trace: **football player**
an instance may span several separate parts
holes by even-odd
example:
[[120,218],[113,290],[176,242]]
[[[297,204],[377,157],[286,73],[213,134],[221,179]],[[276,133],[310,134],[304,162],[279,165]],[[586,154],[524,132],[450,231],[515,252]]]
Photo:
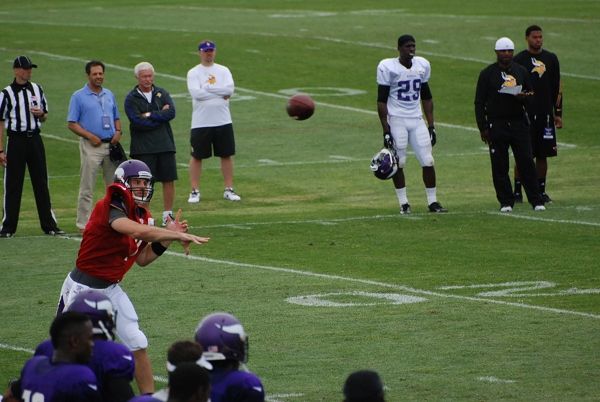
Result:
[[[432,95],[428,83],[431,71],[429,62],[424,58],[415,55],[416,43],[414,37],[410,35],[401,35],[398,40],[398,46],[399,58],[388,58],[381,61],[377,68],[378,97],[377,102],[377,108],[384,135],[384,146],[390,149],[395,149],[398,159],[398,170],[392,178],[400,206],[400,214],[407,214],[412,212],[408,201],[403,168],[406,162],[407,145],[410,144],[422,168],[422,176],[425,187],[429,212],[437,213],[448,212],[437,200],[434,161],[432,154],[432,148],[436,142],[436,133],[434,124]],[[423,112],[427,121],[427,127],[423,119]]]
[[248,338],[240,321],[232,315],[227,313],[213,313],[203,318],[195,332],[195,340],[202,346],[203,356],[213,367],[211,373],[211,391],[210,398],[211,402],[243,401],[248,402],[263,402],[265,398],[264,388],[258,376],[246,370],[245,366],[248,356]]
[[58,314],[71,304],[78,293],[89,288],[96,289],[109,297],[116,311],[116,332],[121,341],[132,351],[135,361],[135,378],[141,393],[154,393],[154,384],[151,365],[147,352],[148,340],[139,327],[137,314],[131,301],[119,284],[135,262],[142,267],[150,264],[165,252],[172,241],[180,241],[188,254],[190,243],[201,245],[208,242],[208,238],[196,236],[188,233],[187,221],[179,221],[181,210],[174,221],[170,219],[165,228],[155,227],[148,206],[153,194],[153,178],[147,165],[142,161],[131,159],[120,164],[115,171],[114,183],[107,188],[105,197],[97,203],[85,228],[75,267],[67,276],[62,287],[59,300]]
[[[544,202],[549,204],[552,200],[546,193],[547,158],[557,156],[557,148],[556,129],[562,128],[562,95],[559,60],[555,54],[542,48],[543,44],[542,28],[537,25],[527,27],[525,34],[528,46],[526,50],[521,51],[514,57],[514,61],[524,66],[529,72],[534,93],[533,97],[527,104],[527,111],[531,125],[531,137],[533,154],[535,161],[539,187]],[[522,202],[521,179],[516,165],[514,171],[514,194],[516,202]]]
[[5,401],[84,401],[97,402],[101,401],[97,388],[97,378],[87,364],[90,360],[94,344],[92,324],[90,319],[86,315],[75,312],[67,312],[54,318],[50,330],[51,341],[54,349],[52,357],[42,356],[34,356],[26,362],[21,372],[20,379],[13,382],[4,397]]
[[[98,388],[105,402],[124,402],[135,396],[130,384],[133,379],[134,373],[134,361],[132,353],[124,345],[114,342],[114,313],[112,303],[108,297],[99,291],[90,289],[82,292],[77,295],[68,310],[85,314],[92,320],[94,339],[94,347],[92,357],[88,365],[94,372],[98,381]],[[50,340],[46,340],[36,347],[35,355],[53,356],[54,349]]]

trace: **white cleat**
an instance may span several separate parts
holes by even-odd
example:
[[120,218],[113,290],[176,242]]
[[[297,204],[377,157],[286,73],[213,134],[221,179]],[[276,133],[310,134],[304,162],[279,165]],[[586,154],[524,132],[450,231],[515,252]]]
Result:
[[190,194],[190,195],[188,199],[188,203],[199,203],[200,201],[200,193],[198,190],[194,189]]
[[231,201],[240,201],[241,199],[241,197],[235,193],[234,189],[232,188],[227,188],[224,190],[223,197],[225,199]]
[[508,206],[503,206],[500,208],[500,212],[505,213],[509,213],[513,211],[513,210],[512,206],[506,205]]
[[534,211],[545,211],[546,209],[544,205],[537,205],[534,207]]

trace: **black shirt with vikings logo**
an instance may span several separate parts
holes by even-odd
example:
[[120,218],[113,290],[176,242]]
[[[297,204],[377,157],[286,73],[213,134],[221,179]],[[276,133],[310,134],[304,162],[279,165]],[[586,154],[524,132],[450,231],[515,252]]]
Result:
[[560,90],[560,68],[557,56],[553,53],[543,49],[540,54],[533,54],[526,50],[522,51],[514,57],[513,61],[525,67],[529,74],[534,92],[533,100],[528,104],[528,113],[532,119],[535,115],[544,115],[548,114],[552,115],[557,104],[558,95]]
[[521,92],[528,92],[532,90],[529,75],[526,69],[519,64],[513,62],[506,69],[501,67],[497,62],[488,66],[481,71],[477,84],[475,98],[475,112],[477,124],[480,131],[488,129],[491,121],[498,120],[517,120],[525,118],[525,103],[531,97],[518,97],[512,94],[498,92],[504,88],[522,86]]

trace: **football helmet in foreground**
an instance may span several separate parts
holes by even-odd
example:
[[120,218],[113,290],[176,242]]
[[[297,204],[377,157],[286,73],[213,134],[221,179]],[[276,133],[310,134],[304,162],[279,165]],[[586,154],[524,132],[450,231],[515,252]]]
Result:
[[219,312],[211,314],[203,318],[199,324],[195,332],[195,340],[203,347],[203,357],[208,361],[231,360],[235,360],[243,363],[247,363],[248,353],[248,338],[240,321],[231,314]]
[[67,310],[81,313],[87,315],[92,322],[94,335],[100,335],[109,340],[114,340],[114,332],[116,319],[112,303],[108,296],[96,290],[89,289],[81,292],[76,295],[72,303],[68,306]]
[[371,171],[373,172],[376,177],[382,180],[386,180],[391,178],[395,175],[398,170],[398,163],[397,158],[394,152],[386,148],[383,148],[375,154],[372,159],[370,166]]

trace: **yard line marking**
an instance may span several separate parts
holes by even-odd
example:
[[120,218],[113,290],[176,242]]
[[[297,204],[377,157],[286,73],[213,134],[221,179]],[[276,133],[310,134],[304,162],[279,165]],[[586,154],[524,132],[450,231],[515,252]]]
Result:
[[188,255],[182,253],[167,251],[166,254],[198,261],[216,264],[228,265],[240,268],[257,269],[267,271],[297,275],[325,279],[333,281],[342,281],[394,289],[407,292],[431,296],[435,297],[487,303],[534,310],[550,313],[578,316],[587,318],[600,319],[600,315],[596,314],[534,305],[524,303],[504,301],[485,298],[448,294],[413,288],[408,286],[388,283],[371,280],[348,277],[337,275],[325,274],[288,268],[238,262],[227,260],[220,260],[212,258]]
[[596,226],[600,226],[600,223],[575,220],[557,219],[530,216],[515,214],[510,214],[498,212],[488,212],[488,214],[495,215],[503,216],[511,218],[528,220],[545,222],[556,223],[576,224],[581,225]]
[[19,347],[3,343],[0,343],[0,349],[11,350],[11,351],[26,352],[30,354],[34,354],[34,350],[27,348]]
[[481,377],[477,377],[477,380],[486,382],[495,383],[504,383],[508,384],[515,383],[517,382],[514,380],[501,379],[493,376],[479,376]]

